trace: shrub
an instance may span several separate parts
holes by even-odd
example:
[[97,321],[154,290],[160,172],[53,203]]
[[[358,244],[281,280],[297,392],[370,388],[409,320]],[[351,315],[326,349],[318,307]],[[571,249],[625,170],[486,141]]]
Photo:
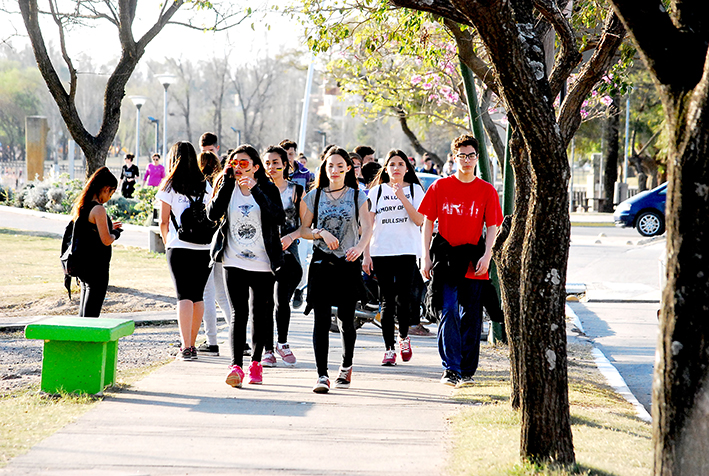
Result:
[[[68,174],[63,174],[55,181],[50,179],[30,181],[12,196],[9,190],[0,188],[0,201],[19,208],[26,208],[59,213],[70,214],[74,201],[82,191],[85,181],[81,179],[70,180]],[[106,205],[107,212],[112,219],[128,223],[147,226],[152,224],[153,204],[158,187],[143,187],[138,184],[134,199],[125,199],[118,191]]]

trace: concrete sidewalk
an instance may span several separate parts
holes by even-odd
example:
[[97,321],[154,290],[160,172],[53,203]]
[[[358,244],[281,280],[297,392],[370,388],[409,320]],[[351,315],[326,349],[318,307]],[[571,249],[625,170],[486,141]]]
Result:
[[[289,341],[299,361],[295,368],[278,367],[264,370],[264,384],[235,389],[224,382],[229,362],[228,345],[221,345],[221,357],[201,357],[195,362],[173,362],[157,370],[125,391],[108,397],[85,415],[35,446],[26,454],[15,458],[0,473],[16,475],[59,475],[272,474],[411,474],[430,475],[443,473],[448,459],[449,439],[447,419],[463,407],[451,398],[456,391],[439,383],[440,366],[435,337],[412,337],[414,357],[410,362],[392,367],[382,367],[383,344],[380,330],[368,324],[358,332],[352,387],[347,390],[332,389],[326,396],[311,392],[316,379],[311,340],[312,316],[294,313]],[[332,382],[336,378],[340,353],[339,336],[331,333],[330,374]]]

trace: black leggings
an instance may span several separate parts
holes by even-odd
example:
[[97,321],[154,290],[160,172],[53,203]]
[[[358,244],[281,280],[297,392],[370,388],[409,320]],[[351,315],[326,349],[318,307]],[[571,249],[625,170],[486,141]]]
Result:
[[106,295],[109,279],[108,267],[105,272],[97,273],[84,279],[80,278],[81,286],[81,292],[79,308],[79,317],[93,317],[98,318]]
[[419,272],[415,255],[403,255],[399,256],[392,256],[372,257],[374,271],[378,281],[382,302],[381,321],[383,338],[387,349],[393,349],[395,345],[395,316],[398,320],[399,328],[399,335],[403,338],[407,337],[410,323],[412,293],[415,273]]
[[166,254],[168,265],[175,289],[178,301],[187,300],[194,302],[200,302],[204,300],[203,296],[205,288],[211,272],[211,268],[209,267],[210,257],[209,250],[199,250],[183,248],[168,248]]
[[[275,314],[278,337],[278,343],[283,344],[288,343],[288,335],[291,312],[290,301],[303,273],[302,268],[296,257],[287,252],[284,256],[284,264],[276,274],[275,291]],[[265,329],[266,335],[265,350],[273,351],[273,320],[268,320],[267,328]]]
[[[319,376],[328,376],[329,333],[330,335],[331,313],[331,309],[330,305],[324,304],[318,304],[313,308],[314,314],[313,344],[317,371]],[[354,326],[355,300],[348,300],[350,301],[338,304],[338,325],[340,332],[343,351],[342,358],[342,367],[348,367],[352,365],[356,338],[356,330]]]
[[253,350],[251,358],[252,361],[261,361],[264,344],[268,337],[267,329],[269,320],[271,324],[270,338],[272,342],[272,334],[274,282],[274,275],[270,272],[261,272],[244,270],[239,268],[225,266],[224,271],[227,294],[231,310],[230,340],[232,356],[231,365],[243,366],[243,352],[246,341],[246,329],[249,318],[249,300],[251,305]]

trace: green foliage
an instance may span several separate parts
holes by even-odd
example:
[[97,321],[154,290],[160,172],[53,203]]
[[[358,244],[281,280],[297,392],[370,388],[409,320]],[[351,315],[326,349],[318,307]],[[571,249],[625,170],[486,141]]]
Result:
[[461,99],[464,92],[457,64],[456,44],[446,30],[428,14],[408,9],[396,9],[383,0],[347,1],[328,2],[324,1],[304,1],[305,21],[309,48],[318,53],[328,52],[333,56],[326,66],[328,75],[345,96],[362,98],[347,109],[350,115],[364,117],[369,121],[403,114],[407,121],[418,127],[421,136],[430,125],[449,127],[459,134],[459,129],[467,130],[467,107]]
[[[41,181],[37,180],[29,182],[13,196],[10,190],[0,188],[0,203],[21,208],[33,209],[41,211],[65,214],[70,214],[74,202],[83,190],[84,182],[80,179],[71,180],[68,174],[61,174],[57,180],[47,179]],[[139,185],[136,189],[134,199],[126,199],[117,192],[106,205],[107,213],[112,219],[127,223],[147,226],[151,224],[153,213],[153,205],[157,191],[157,187],[144,187]]]

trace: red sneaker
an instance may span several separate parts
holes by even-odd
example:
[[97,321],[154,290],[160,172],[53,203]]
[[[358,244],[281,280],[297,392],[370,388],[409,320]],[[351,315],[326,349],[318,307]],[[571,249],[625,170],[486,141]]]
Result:
[[382,362],[382,366],[395,366],[396,364],[396,353],[394,349],[390,349],[385,351],[384,357]]
[[412,355],[412,350],[410,342],[410,338],[408,337],[399,340],[399,343],[402,361],[407,362],[411,359]]
[[248,382],[246,383],[253,384],[262,384],[263,380],[263,370],[260,362],[256,361],[252,361],[248,369]]
[[238,365],[234,365],[229,368],[230,371],[226,378],[226,383],[233,387],[238,388],[242,388],[242,383],[244,379],[244,373],[242,369]]
[[271,351],[264,351],[263,356],[261,360],[261,366],[264,367],[276,367],[277,363],[276,358],[273,352]]

